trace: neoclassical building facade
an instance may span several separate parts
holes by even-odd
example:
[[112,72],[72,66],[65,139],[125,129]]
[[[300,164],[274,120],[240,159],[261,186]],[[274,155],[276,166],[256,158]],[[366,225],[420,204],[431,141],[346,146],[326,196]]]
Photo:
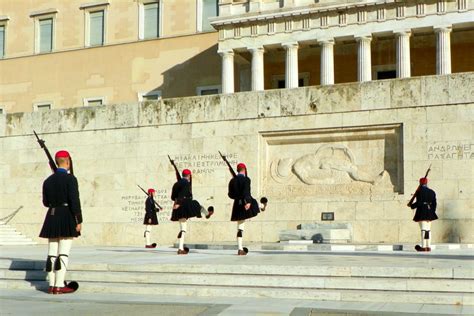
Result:
[[[328,85],[340,82],[357,81],[391,78],[404,78],[416,75],[446,74],[474,70],[474,56],[469,52],[473,47],[473,30],[474,22],[473,1],[466,0],[446,1],[395,1],[391,0],[367,1],[261,0],[238,1],[220,0],[219,16],[213,19],[212,25],[219,31],[219,53],[222,59],[222,92],[231,94],[246,79],[241,75],[235,76],[235,65],[242,70],[242,64],[249,63],[250,89],[255,91],[279,87],[292,88],[304,85]],[[275,72],[275,68],[284,69],[284,75]]]
[[303,86],[327,85],[350,82],[474,71],[474,0],[439,1],[435,0],[409,1],[380,0],[376,1],[277,0],[107,0],[92,2],[78,0],[64,1],[56,0],[20,1],[0,0],[0,114],[135,102],[168,98]]

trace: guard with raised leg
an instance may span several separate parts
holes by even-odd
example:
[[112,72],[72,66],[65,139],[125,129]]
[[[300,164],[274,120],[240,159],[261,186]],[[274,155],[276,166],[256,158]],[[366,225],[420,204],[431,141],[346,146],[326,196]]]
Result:
[[[230,181],[228,187],[228,196],[234,200],[232,210],[231,221],[237,221],[237,239],[238,249],[237,256],[245,255],[248,253],[248,249],[243,246],[243,238],[245,225],[245,221],[250,218],[257,216],[260,211],[265,211],[268,202],[267,198],[262,197],[260,201],[260,206],[258,203],[251,195],[251,181],[247,174],[247,166],[243,163],[239,163],[237,166],[237,175],[233,171],[232,167],[228,164],[232,174],[235,175]],[[225,156],[221,155],[226,162]]]
[[177,253],[179,255],[185,255],[189,253],[189,248],[184,246],[184,241],[187,230],[187,221],[189,218],[196,217],[201,218],[203,214],[208,219],[214,214],[214,207],[210,206],[206,210],[198,201],[193,200],[192,189],[192,175],[190,169],[184,169],[181,174],[179,172],[173,160],[169,157],[170,162],[174,168],[177,178],[177,182],[173,185],[171,198],[173,202],[173,207],[171,221],[179,221],[180,226],[180,230],[177,237],[179,242],[179,245]]

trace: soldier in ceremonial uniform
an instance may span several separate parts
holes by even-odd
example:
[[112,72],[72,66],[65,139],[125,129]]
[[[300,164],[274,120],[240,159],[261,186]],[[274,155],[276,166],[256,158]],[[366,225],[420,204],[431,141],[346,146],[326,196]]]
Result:
[[189,251],[188,247],[184,247],[184,238],[187,227],[187,219],[194,217],[202,218],[201,214],[205,215],[208,220],[215,211],[211,205],[207,210],[201,206],[199,202],[193,199],[191,183],[191,171],[185,168],[182,172],[182,177],[173,185],[171,199],[174,201],[171,221],[179,221],[180,227],[180,231],[177,237],[179,241],[178,255],[186,255]]
[[43,184],[43,205],[48,209],[39,237],[48,239],[48,255],[46,263],[46,269],[49,279],[49,286],[48,293],[53,294],[58,294],[71,293],[78,289],[66,285],[65,280],[65,276],[68,265],[68,259],[73,239],[80,236],[82,217],[78,186],[78,182],[75,176],[69,173],[71,166],[71,161],[69,153],[63,150],[57,152],[55,156],[55,160],[58,167],[55,173],[48,177]]
[[[245,163],[239,163],[237,166],[237,175],[230,180],[228,187],[228,196],[234,200],[232,210],[231,221],[237,221],[237,231],[238,255],[246,255],[248,251],[247,248],[243,247],[243,234],[245,222],[248,219],[256,216],[261,211],[257,201],[251,196],[251,181],[247,174],[247,169]],[[261,210],[265,210],[263,206]]]
[[153,225],[158,225],[157,213],[159,210],[155,204],[154,198],[157,192],[151,187],[148,191],[148,197],[145,203],[145,211],[146,211],[143,224],[146,225],[146,229],[144,233],[145,241],[146,243],[145,248],[154,248],[158,245],[155,243],[151,243],[151,229]]
[[421,245],[416,245],[415,248],[418,251],[423,252],[427,252],[431,251],[430,245],[431,239],[431,222],[438,219],[438,217],[435,212],[437,207],[436,196],[435,192],[427,186],[428,180],[427,178],[420,178],[419,182],[421,187],[416,194],[414,202],[410,205],[412,209],[416,209],[415,215],[413,219],[414,221],[419,223],[421,231]]

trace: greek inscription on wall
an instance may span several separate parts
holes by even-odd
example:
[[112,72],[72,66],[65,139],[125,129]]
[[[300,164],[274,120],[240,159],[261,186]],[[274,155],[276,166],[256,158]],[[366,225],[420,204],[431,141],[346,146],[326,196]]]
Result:
[[428,160],[453,160],[474,159],[474,143],[470,142],[436,142],[428,145],[427,152],[427,156]]
[[[173,159],[174,159],[177,167],[181,170],[186,168],[191,170],[194,174],[204,174],[209,175],[215,172],[216,168],[220,168],[227,167],[226,163],[222,159],[218,153],[205,153],[203,154],[186,154],[174,155]],[[229,162],[233,165],[237,164],[237,153],[224,153],[226,156]]]
[[[122,212],[124,212],[130,223],[135,223],[142,224],[144,219],[145,213],[145,208],[146,194],[140,195],[125,195],[120,198],[123,204],[121,208]],[[157,213],[159,223],[169,222],[171,217],[172,203],[170,199],[170,192],[166,189],[156,190],[156,194],[155,201],[164,209]]]

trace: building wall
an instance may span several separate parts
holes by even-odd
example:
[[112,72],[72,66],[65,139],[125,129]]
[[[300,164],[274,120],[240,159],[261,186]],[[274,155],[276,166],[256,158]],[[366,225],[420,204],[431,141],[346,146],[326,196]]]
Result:
[[206,33],[200,35],[177,37],[101,47],[39,55],[39,56],[0,60],[2,74],[13,74],[13,76],[4,75],[0,76],[0,104],[5,107],[6,112],[25,112],[32,111],[33,103],[43,101],[53,102],[53,108],[62,108],[83,106],[83,98],[104,96],[107,104],[127,102],[137,102],[139,94],[161,89],[163,97],[196,95],[196,86],[207,85],[215,85],[220,83],[220,61],[216,53],[217,48],[215,33]]
[[246,225],[245,239],[249,241],[277,241],[280,230],[293,229],[301,223],[320,222],[322,212],[334,212],[336,221],[353,224],[352,242],[419,242],[419,227],[412,221],[413,213],[406,205],[420,178],[431,163],[430,186],[437,192],[439,220],[432,224],[434,242],[473,242],[474,198],[474,93],[470,87],[474,77],[471,73],[313,87],[162,100],[150,102],[57,110],[46,112],[8,114],[0,117],[0,218],[8,215],[19,207],[24,207],[9,223],[28,236],[36,238],[46,211],[41,204],[41,183],[50,173],[46,158],[32,135],[33,128],[44,138],[51,152],[64,148],[71,152],[80,188],[84,216],[83,235],[77,243],[92,245],[143,245],[144,196],[135,184],[158,189],[158,202],[165,207],[154,235],[158,244],[169,244],[175,241],[178,225],[169,221],[171,207],[170,190],[176,178],[166,155],[174,157],[180,169],[187,167],[193,170],[194,196],[205,206],[214,205],[217,213],[209,220],[191,220],[186,242],[235,241],[235,223],[230,223],[231,202],[227,196],[228,170],[218,155],[218,150],[225,152],[233,164],[241,160],[248,165],[254,197],[266,195],[270,202],[267,210]]

